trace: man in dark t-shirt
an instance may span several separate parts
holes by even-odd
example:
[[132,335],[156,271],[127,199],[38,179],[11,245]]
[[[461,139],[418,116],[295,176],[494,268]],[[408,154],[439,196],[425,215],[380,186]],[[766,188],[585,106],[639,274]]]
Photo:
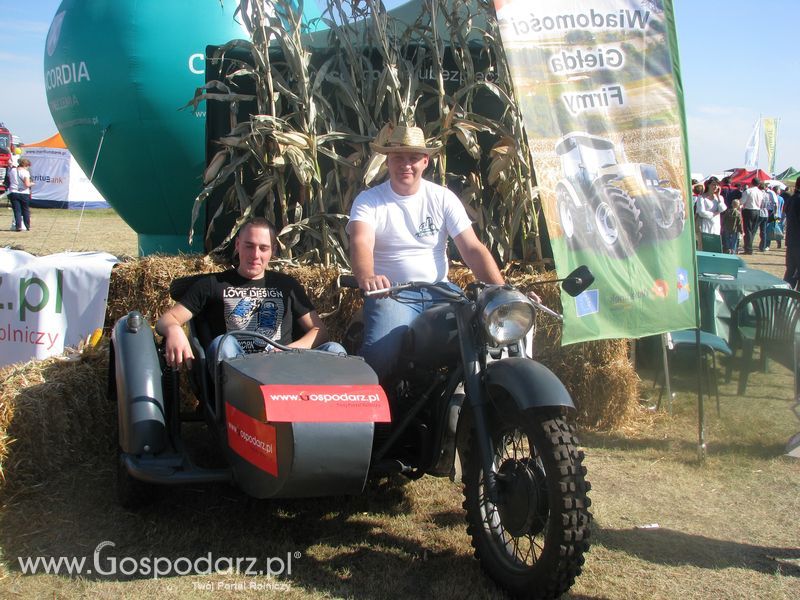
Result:
[[[169,366],[177,367],[195,358],[182,326],[193,317],[206,321],[212,339],[209,345],[209,356],[216,356],[219,338],[230,331],[253,331],[268,337],[285,346],[344,353],[344,348],[334,342],[328,342],[326,329],[303,288],[296,280],[288,275],[268,270],[268,264],[277,241],[274,228],[266,219],[256,218],[243,223],[235,241],[235,253],[239,255],[239,265],[234,269],[201,277],[193,283],[177,303],[161,316],[155,328],[165,338],[165,358]],[[264,350],[264,343],[259,344],[256,338],[235,340],[228,336],[225,348],[219,350],[221,357]]]

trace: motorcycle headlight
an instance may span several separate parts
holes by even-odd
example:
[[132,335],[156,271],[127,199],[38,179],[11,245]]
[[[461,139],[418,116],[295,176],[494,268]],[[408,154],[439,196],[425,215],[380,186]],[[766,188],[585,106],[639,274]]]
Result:
[[487,336],[499,346],[513,343],[523,338],[534,323],[534,307],[525,295],[515,289],[504,287],[498,287],[485,290],[479,301],[479,306],[481,321]]

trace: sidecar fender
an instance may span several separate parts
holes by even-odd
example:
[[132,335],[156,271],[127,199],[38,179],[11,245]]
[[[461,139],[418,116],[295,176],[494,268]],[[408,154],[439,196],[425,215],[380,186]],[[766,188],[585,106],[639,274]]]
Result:
[[160,453],[167,445],[167,436],[164,399],[162,388],[162,371],[152,330],[143,316],[135,311],[117,320],[112,332],[115,362],[114,366],[118,412],[119,444],[123,452],[135,455]]
[[[489,396],[493,404],[497,405],[498,410],[504,411],[516,409],[525,410],[530,408],[561,407],[575,409],[574,404],[567,390],[555,374],[542,364],[527,358],[511,357],[489,363],[486,368],[485,381]],[[510,399],[512,406],[505,405]],[[499,389],[508,393],[497,393]]]

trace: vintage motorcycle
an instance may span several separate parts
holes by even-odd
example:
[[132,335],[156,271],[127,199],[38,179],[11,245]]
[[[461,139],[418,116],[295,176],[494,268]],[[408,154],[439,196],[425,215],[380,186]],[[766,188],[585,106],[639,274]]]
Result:
[[[190,338],[195,356],[191,377],[207,425],[216,435],[228,466],[213,469],[196,466],[182,442],[180,400],[175,373],[166,367],[150,327],[137,311],[118,320],[113,329],[110,384],[117,399],[119,418],[118,496],[129,507],[148,497],[151,485],[213,481],[234,483],[251,496],[262,498],[328,496],[362,492],[367,479],[398,473],[413,479],[427,474],[462,479],[468,533],[481,566],[498,585],[518,597],[555,598],[567,591],[581,571],[590,538],[589,485],[574,429],[565,418],[575,407],[565,387],[550,370],[530,358],[527,343],[537,309],[560,316],[511,286],[472,284],[463,292],[437,286],[441,300],[414,320],[405,336],[401,363],[382,388],[368,365],[358,357],[288,349],[264,337],[260,342],[284,351],[225,359],[208,369],[201,323],[190,322]],[[583,266],[562,281],[565,290],[574,297],[592,285],[593,275]],[[437,284],[405,283],[380,292],[391,294],[401,290],[429,288]],[[353,276],[341,276],[340,286],[358,287]],[[171,290],[174,298],[188,283],[179,279]],[[347,334],[351,341],[358,336],[355,322]]]

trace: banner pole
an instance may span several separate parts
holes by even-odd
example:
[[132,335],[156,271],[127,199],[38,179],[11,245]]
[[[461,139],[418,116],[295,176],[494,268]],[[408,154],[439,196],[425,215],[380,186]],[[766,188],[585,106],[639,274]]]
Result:
[[[700,343],[701,319],[697,254],[696,250],[697,245],[694,210],[690,210],[689,218],[692,244],[692,257],[693,267],[695,331],[696,369],[698,416],[698,454],[701,460],[705,459],[706,453],[704,399],[702,389],[702,370],[700,361],[701,349]],[[669,39],[675,75],[674,82],[677,93],[677,102],[683,134],[683,144],[684,160],[686,164],[686,176],[684,184],[689,191],[688,198],[692,198],[692,193],[690,177],[691,170],[689,157],[684,99],[682,83],[680,76],[680,60],[677,41],[677,30],[675,22],[672,0],[668,0],[663,4],[669,25]]]

